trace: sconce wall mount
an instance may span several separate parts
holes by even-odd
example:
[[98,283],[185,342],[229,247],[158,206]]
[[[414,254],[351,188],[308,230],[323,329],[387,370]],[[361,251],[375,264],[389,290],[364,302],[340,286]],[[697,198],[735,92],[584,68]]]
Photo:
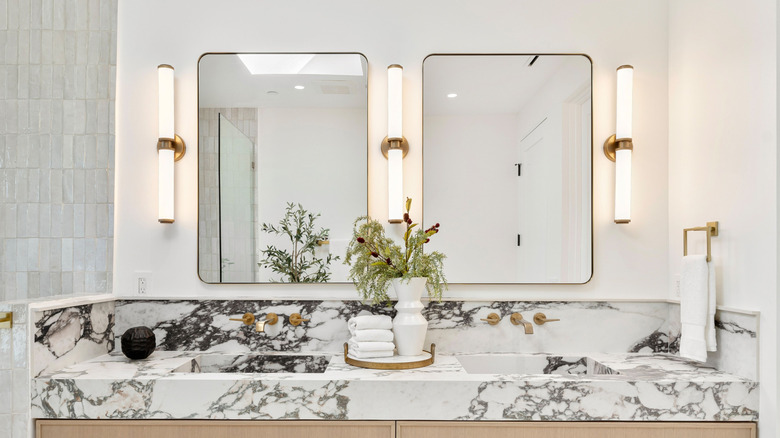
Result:
[[633,146],[632,134],[633,92],[633,67],[629,65],[622,65],[616,69],[617,78],[616,109],[616,133],[606,140],[603,147],[604,153],[608,159],[616,163],[615,168],[615,208],[614,223],[619,224],[627,224],[631,222],[631,182]]
[[158,158],[158,222],[166,224],[174,224],[174,163],[182,158],[186,152],[186,146],[183,140],[174,131],[174,68],[167,64],[160,64],[158,68],[158,136],[157,148]]

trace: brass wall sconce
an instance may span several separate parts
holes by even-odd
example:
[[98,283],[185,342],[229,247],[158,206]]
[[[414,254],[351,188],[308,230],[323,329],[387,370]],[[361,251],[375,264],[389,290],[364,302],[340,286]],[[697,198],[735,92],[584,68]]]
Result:
[[186,154],[186,146],[183,140],[174,132],[174,70],[172,66],[162,63],[158,68],[158,140],[157,144],[158,158],[158,222],[170,224],[174,222],[174,162],[178,161]]
[[403,158],[407,155],[409,148],[407,140],[403,137],[402,108],[402,87],[403,67],[395,63],[387,67],[388,83],[388,132],[381,145],[382,154],[388,159],[388,223],[401,223],[404,211],[403,180]]
[[626,224],[631,222],[631,164],[633,147],[632,134],[632,105],[633,83],[633,67],[629,65],[624,65],[617,68],[616,134],[609,137],[604,144],[604,152],[608,159],[616,163],[615,194],[615,212],[614,221],[618,224]]

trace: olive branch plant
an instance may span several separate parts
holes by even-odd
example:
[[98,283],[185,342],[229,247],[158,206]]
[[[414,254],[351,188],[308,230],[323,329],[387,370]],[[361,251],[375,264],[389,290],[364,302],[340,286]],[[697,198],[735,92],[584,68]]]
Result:
[[383,225],[368,216],[361,216],[356,219],[353,226],[353,236],[347,248],[345,261],[350,267],[349,277],[354,283],[362,298],[366,300],[370,299],[377,304],[384,303],[390,306],[390,299],[387,292],[393,279],[399,278],[408,279],[415,277],[426,277],[429,298],[440,300],[447,285],[443,270],[443,262],[446,256],[438,251],[424,252],[424,245],[429,242],[431,237],[439,232],[440,224],[436,224],[425,230],[419,229],[413,230],[419,225],[413,222],[409,215],[412,200],[407,198],[405,206],[406,211],[403,217],[405,228],[403,247],[386,236]]
[[263,223],[260,228],[264,232],[279,235],[286,235],[291,243],[291,250],[283,249],[270,245],[264,250],[259,251],[265,256],[257,265],[268,268],[282,276],[279,282],[300,283],[316,283],[327,282],[330,277],[329,264],[334,260],[339,260],[338,256],[327,255],[325,259],[316,257],[315,250],[319,241],[324,241],[328,239],[329,229],[323,228],[315,230],[315,221],[322,215],[308,212],[300,204],[288,203],[284,216],[277,225]]

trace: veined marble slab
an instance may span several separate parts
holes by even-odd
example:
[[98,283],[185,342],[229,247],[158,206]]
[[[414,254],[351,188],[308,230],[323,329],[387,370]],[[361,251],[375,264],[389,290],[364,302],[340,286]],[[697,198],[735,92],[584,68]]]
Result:
[[[427,303],[423,311],[430,324],[426,344],[435,343],[440,351],[472,353],[516,352],[567,352],[577,350],[604,352],[669,352],[668,323],[668,304],[664,302],[546,302],[540,301],[482,302],[446,301]],[[119,337],[130,327],[141,325],[149,327],[155,332],[159,349],[170,351],[317,351],[338,353],[349,336],[347,320],[355,315],[371,313],[394,315],[394,308],[364,304],[357,301],[170,300],[118,300],[116,304],[115,336]],[[240,318],[246,311],[261,317],[271,312],[280,314],[280,322],[273,326],[266,326],[267,333],[259,334],[231,318]],[[521,313],[529,322],[536,312],[544,312],[548,317],[562,320],[534,327],[534,335],[526,335],[520,327],[510,323],[509,318],[513,312]],[[287,322],[287,316],[296,312],[311,320],[295,328]],[[497,326],[491,326],[482,320],[490,313],[496,313],[503,318]]]
[[758,414],[758,383],[668,355],[624,354],[584,354],[620,374],[605,375],[467,374],[455,356],[439,355],[432,366],[416,370],[398,371],[367,370],[348,366],[339,355],[334,355],[325,373],[189,373],[206,353],[157,351],[147,360],[132,362],[119,355],[106,355],[33,380],[32,408],[34,418],[172,418],[234,419],[425,420],[527,420],[552,421],[575,420],[672,421],[756,421]]

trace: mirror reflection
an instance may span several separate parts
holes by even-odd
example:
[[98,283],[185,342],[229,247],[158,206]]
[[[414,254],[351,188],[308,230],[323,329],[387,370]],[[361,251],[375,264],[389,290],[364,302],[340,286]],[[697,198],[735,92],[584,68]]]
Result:
[[592,274],[591,163],[592,65],[585,55],[431,55],[424,60],[424,141],[423,156],[424,216],[439,221],[447,230],[429,248],[447,254],[446,275],[451,283],[585,283]]
[[327,282],[346,282],[348,270],[342,263],[354,218],[367,213],[367,60],[361,54],[206,54],[199,60],[199,276],[206,283]]

